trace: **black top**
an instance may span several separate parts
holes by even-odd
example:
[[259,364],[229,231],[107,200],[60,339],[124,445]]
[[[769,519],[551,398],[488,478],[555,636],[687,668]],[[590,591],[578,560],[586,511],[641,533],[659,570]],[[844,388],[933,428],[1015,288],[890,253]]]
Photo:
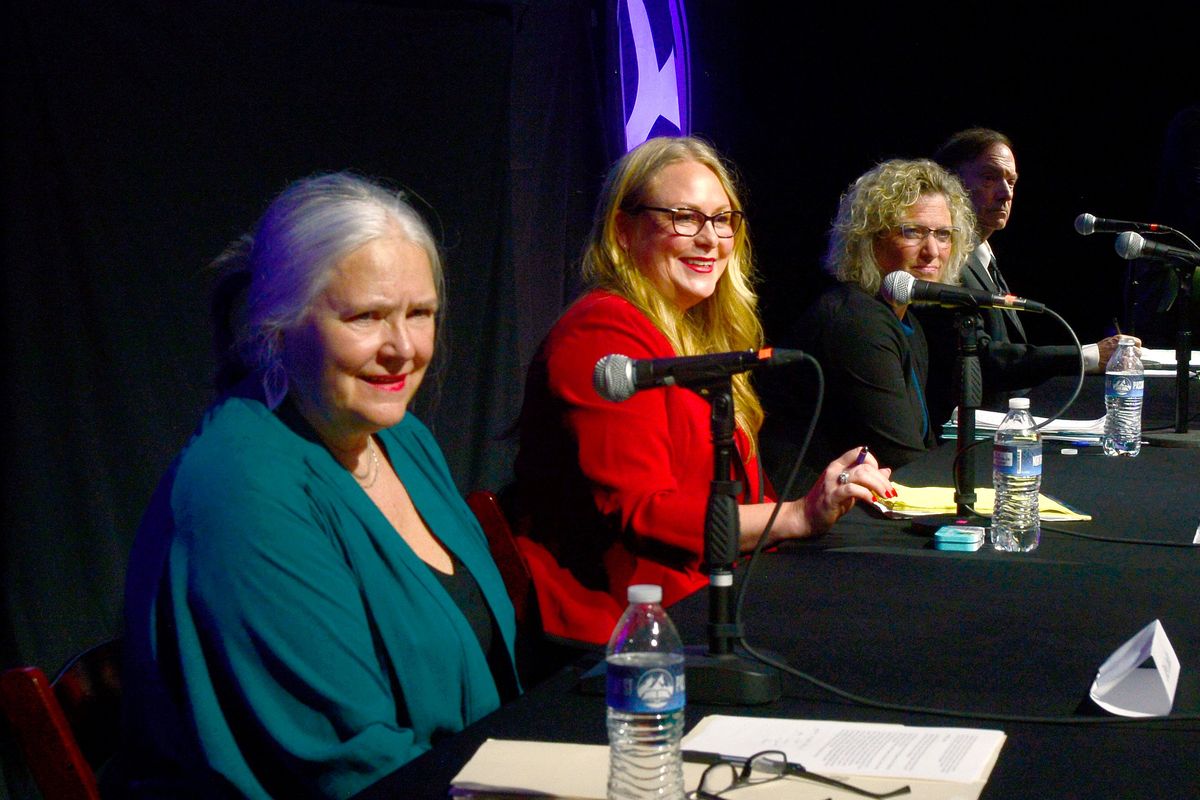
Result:
[[[882,466],[898,467],[917,458],[934,442],[932,426],[926,410],[924,396],[928,367],[928,350],[924,333],[910,307],[902,323],[889,305],[853,284],[838,283],[825,291],[795,322],[790,332],[776,344],[805,350],[820,362],[825,380],[824,401],[816,432],[804,462],[814,471],[822,470],[832,459],[855,446],[868,445]],[[816,389],[810,370],[788,367],[762,375],[759,384],[767,417],[760,437],[763,456],[770,477],[779,489],[797,454],[814,407]]]
[[485,654],[502,701],[514,699],[518,693],[515,676],[505,643],[478,583],[470,571],[452,551],[449,555],[453,565],[453,574],[447,574],[429,566],[430,571],[438,580],[467,619]]

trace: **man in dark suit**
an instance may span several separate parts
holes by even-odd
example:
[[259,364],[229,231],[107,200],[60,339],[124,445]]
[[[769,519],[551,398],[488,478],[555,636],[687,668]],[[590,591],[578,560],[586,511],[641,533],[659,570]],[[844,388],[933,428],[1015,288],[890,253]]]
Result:
[[[953,134],[935,153],[933,159],[959,178],[969,194],[976,214],[978,244],[966,260],[962,273],[962,286],[1002,294],[1010,293],[990,241],[994,233],[1005,228],[1011,216],[1013,199],[1018,176],[1012,142],[1003,133],[983,128],[973,128]],[[981,320],[980,357],[984,391],[982,408],[1001,411],[1007,408],[1007,398],[1054,376],[1077,372],[1080,352],[1072,345],[1031,345],[1017,311],[988,309],[979,312]],[[930,350],[929,408],[932,419],[944,421],[958,402],[951,389],[958,344],[953,311],[939,311],[933,314],[922,312]],[[1090,372],[1102,372],[1119,339],[1115,336],[1083,347],[1084,367]]]

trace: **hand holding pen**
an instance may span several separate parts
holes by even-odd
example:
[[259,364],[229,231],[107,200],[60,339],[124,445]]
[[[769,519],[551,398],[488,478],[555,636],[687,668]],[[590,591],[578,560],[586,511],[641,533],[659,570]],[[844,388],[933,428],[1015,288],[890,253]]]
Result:
[[880,468],[866,445],[846,452],[827,466],[822,475],[804,500],[808,519],[813,526],[813,532],[820,532],[828,529],[836,520],[849,511],[857,500],[869,503],[880,497],[893,498],[897,495],[890,482],[891,468]]
[[[850,469],[866,464],[869,453],[869,446],[863,445],[859,450],[857,455],[851,468],[842,470],[837,477],[837,481],[838,485],[845,485],[851,482],[851,473]],[[895,490],[889,484],[883,495],[875,494],[872,498],[872,502],[880,496],[888,498],[893,498],[898,495]],[[890,477],[890,470],[886,470],[888,479]],[[874,458],[871,463],[874,465]]]

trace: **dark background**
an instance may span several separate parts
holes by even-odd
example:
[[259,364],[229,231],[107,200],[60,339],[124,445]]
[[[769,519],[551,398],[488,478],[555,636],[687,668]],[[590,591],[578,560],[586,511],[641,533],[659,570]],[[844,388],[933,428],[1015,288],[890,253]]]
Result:
[[[0,668],[34,662],[53,674],[70,654],[119,632],[125,556],[153,487],[211,398],[206,263],[252,223],[285,183],[314,171],[349,168],[405,186],[432,221],[446,252],[449,312],[436,380],[416,409],[439,438],[461,490],[502,485],[509,477],[514,446],[504,435],[519,409],[524,366],[557,313],[577,289],[576,260],[603,172],[615,153],[607,97],[608,5],[601,0],[552,2],[44,3],[20,0],[6,12],[4,109],[3,486],[0,527]],[[1121,309],[1126,266],[1112,251],[1113,235],[1078,238],[1071,223],[1080,211],[1130,220],[1155,216],[1165,133],[1174,114],[1197,99],[1192,21],[1121,12],[886,10],[850,4],[783,12],[779,4],[689,1],[695,127],[738,164],[745,180],[768,323],[773,329],[806,299],[840,191],[883,157],[928,155],[951,131],[976,124],[999,128],[1014,138],[1020,176],[1012,225],[993,239],[1013,289],[1063,313],[1085,342],[1106,334]],[[0,728],[1,790],[21,798],[31,791]],[[1063,332],[1045,324],[1034,329],[1046,341],[1063,339]]]

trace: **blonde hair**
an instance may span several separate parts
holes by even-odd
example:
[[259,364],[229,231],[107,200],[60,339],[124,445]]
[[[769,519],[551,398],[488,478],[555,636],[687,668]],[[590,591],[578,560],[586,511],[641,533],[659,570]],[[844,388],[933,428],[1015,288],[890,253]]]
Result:
[[[694,137],[661,137],[648,140],[619,159],[610,172],[601,193],[592,229],[582,257],[583,276],[589,284],[620,295],[644,313],[669,341],[678,356],[761,348],[764,337],[757,311],[757,297],[753,287],[755,276],[747,227],[743,223],[735,233],[731,255],[712,295],[684,312],[661,293],[620,244],[617,227],[619,214],[629,214],[642,200],[648,184],[664,167],[681,162],[696,162],[710,169],[720,181],[733,210],[743,211],[732,170],[709,143]],[[752,447],[765,414],[745,372],[733,378],[736,423],[750,436]]]
[[955,231],[951,236],[952,247],[942,278],[944,283],[959,284],[963,263],[975,245],[975,217],[967,195],[958,179],[933,161],[895,159],[881,163],[857,179],[841,198],[838,211],[830,232],[824,268],[842,282],[855,283],[874,295],[882,283],[882,273],[875,257],[874,246],[876,237],[900,224],[903,213],[925,196],[940,195],[945,199]]

